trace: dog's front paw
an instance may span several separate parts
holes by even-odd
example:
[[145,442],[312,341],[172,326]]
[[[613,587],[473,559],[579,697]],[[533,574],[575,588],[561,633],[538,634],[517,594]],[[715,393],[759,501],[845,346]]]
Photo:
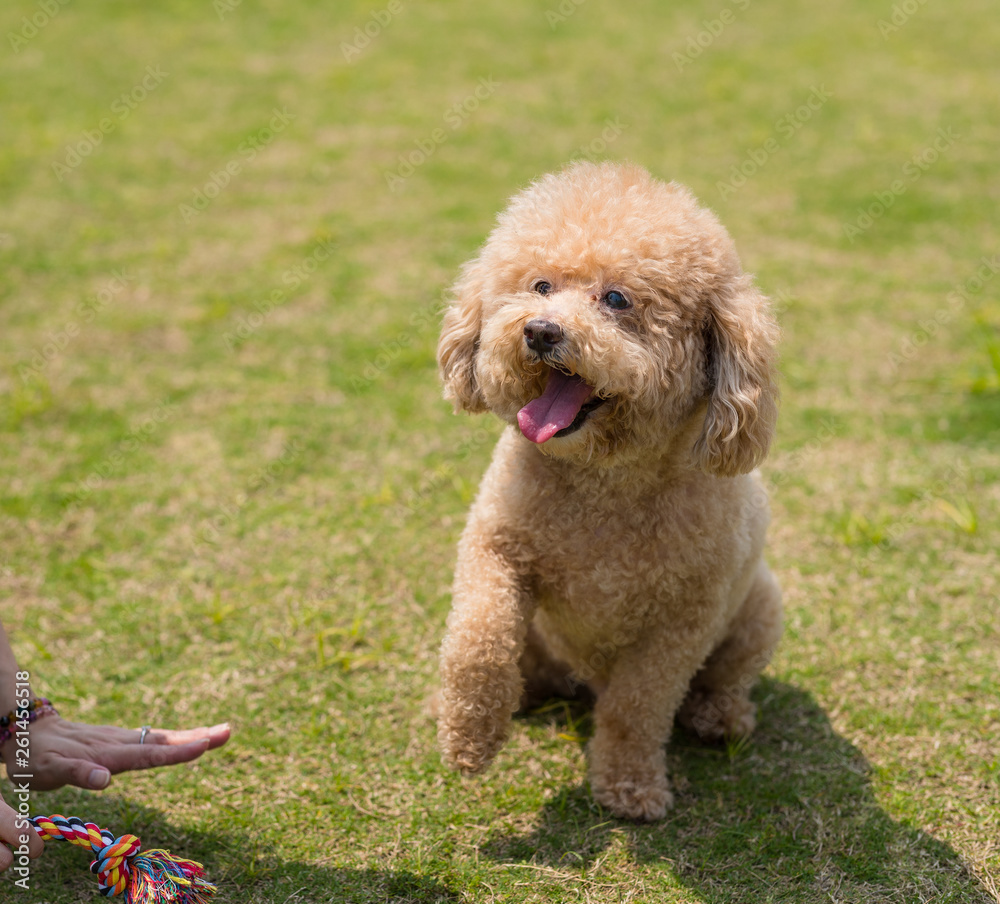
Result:
[[449,766],[465,775],[474,775],[482,772],[489,766],[499,745],[486,744],[468,739],[447,738],[442,740],[441,745],[444,760]]
[[618,817],[642,821],[653,821],[662,819],[673,804],[673,796],[669,788],[667,780],[665,776],[652,781],[639,781],[624,777],[615,778],[604,784],[592,778],[592,790],[596,801]]
[[438,737],[444,760],[450,766],[466,775],[472,775],[485,771],[506,740],[510,723],[509,715],[505,718],[483,711],[474,714],[460,715],[444,707],[439,716]]
[[690,692],[678,715],[681,724],[704,740],[717,741],[727,738],[740,738],[748,736],[753,732],[756,722],[756,707],[746,696],[707,692],[699,690]]

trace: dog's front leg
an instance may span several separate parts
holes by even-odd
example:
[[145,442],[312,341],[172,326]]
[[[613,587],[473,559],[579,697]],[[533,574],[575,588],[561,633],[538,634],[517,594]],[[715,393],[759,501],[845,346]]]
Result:
[[502,553],[475,539],[474,531],[468,531],[459,548],[452,607],[442,648],[438,736],[447,763],[469,775],[485,770],[506,739],[512,715],[518,706],[522,691],[522,678],[518,665],[535,605],[525,579]]
[[669,736],[675,714],[683,699],[691,678],[705,657],[708,647],[708,641],[661,629],[621,652],[612,666],[607,687],[599,694],[595,709],[595,730],[589,746],[591,787],[596,801],[619,817],[648,821],[662,818],[673,801],[667,778],[664,746]]

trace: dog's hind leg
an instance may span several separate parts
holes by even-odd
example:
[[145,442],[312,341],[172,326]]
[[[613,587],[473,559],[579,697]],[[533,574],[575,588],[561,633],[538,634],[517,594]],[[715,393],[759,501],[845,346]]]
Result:
[[750,690],[771,658],[782,631],[781,589],[762,559],[746,599],[737,613],[724,640],[718,645],[692,680],[688,694],[678,714],[681,725],[707,740],[719,740],[725,737],[741,737],[751,734],[755,725],[755,706],[749,699]]

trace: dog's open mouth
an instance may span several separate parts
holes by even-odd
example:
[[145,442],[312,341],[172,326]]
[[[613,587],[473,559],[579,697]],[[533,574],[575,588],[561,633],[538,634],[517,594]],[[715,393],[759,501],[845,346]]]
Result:
[[544,443],[553,437],[564,437],[580,429],[590,414],[607,400],[593,394],[595,390],[578,375],[565,373],[552,367],[543,394],[526,405],[519,411],[517,418],[522,434],[536,444]]

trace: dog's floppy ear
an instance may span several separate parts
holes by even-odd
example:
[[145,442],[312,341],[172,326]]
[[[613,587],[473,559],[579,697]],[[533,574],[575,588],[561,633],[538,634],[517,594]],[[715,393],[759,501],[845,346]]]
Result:
[[437,351],[439,371],[444,382],[444,396],[453,402],[456,411],[480,412],[486,410],[486,404],[479,390],[475,375],[475,358],[479,349],[485,276],[483,264],[477,259],[466,264],[459,279],[451,291],[455,297],[445,313]]
[[711,386],[703,430],[694,447],[695,463],[705,471],[722,476],[733,476],[752,471],[766,456],[775,428],[778,396],[775,347],[778,329],[769,309],[768,301],[753,285],[750,277],[743,274],[732,288],[716,295],[711,299],[707,338],[707,365]]

